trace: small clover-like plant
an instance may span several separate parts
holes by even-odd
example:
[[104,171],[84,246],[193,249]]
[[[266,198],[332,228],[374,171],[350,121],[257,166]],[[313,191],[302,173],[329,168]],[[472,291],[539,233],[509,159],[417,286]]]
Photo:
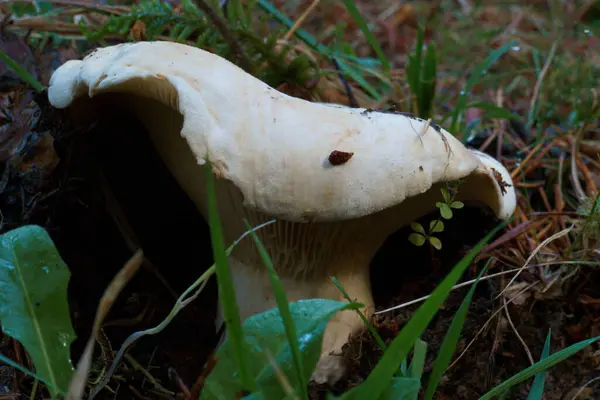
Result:
[[433,234],[443,232],[445,227],[442,219],[448,220],[453,217],[453,209],[460,209],[465,206],[462,202],[455,200],[457,194],[460,181],[450,183],[440,189],[443,197],[444,201],[436,202],[436,207],[439,209],[441,218],[438,218],[430,222],[427,232],[421,223],[415,222],[410,223],[414,232],[409,235],[409,241],[416,246],[422,246],[427,242],[437,250],[441,250],[442,246],[442,241]]

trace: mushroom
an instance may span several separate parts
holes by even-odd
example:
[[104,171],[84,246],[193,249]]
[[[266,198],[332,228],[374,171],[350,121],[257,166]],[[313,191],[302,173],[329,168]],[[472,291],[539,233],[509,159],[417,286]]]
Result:
[[[110,106],[129,110],[143,122],[157,150],[174,177],[206,218],[208,214],[203,170],[210,167],[216,179],[216,193],[221,215],[225,239],[230,243],[246,230],[244,218],[254,226],[275,218],[277,222],[257,231],[258,236],[268,250],[285,287],[289,301],[311,298],[344,299],[329,277],[335,276],[352,298],[364,305],[363,312],[368,318],[374,311],[369,272],[370,261],[387,237],[396,230],[435,209],[435,202],[441,200],[440,188],[450,181],[462,180],[457,199],[479,202],[490,207],[499,218],[508,218],[516,207],[516,197],[509,172],[492,157],[466,147],[453,136],[439,126],[409,115],[306,101],[281,93],[219,56],[184,44],[157,41],[120,44],[96,50],[81,60],[66,61],[52,76],[48,93],[51,104],[58,108],[66,108],[81,100],[83,109],[91,110],[92,99],[110,96]],[[235,248],[229,259],[242,320],[275,306],[269,279],[254,243],[247,240]],[[355,311],[341,311],[329,322],[323,339],[322,356],[312,378],[319,383],[337,381],[345,370],[339,354],[351,335],[363,330],[363,323]]]

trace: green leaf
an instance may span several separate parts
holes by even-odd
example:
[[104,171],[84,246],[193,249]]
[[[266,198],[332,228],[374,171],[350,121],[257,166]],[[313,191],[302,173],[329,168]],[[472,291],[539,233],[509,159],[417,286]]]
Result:
[[454,286],[458,281],[464,272],[471,264],[473,260],[487,242],[502,228],[510,221],[505,221],[490,232],[466,255],[461,259],[447,276],[436,288],[428,299],[423,303],[389,346],[386,352],[366,379],[349,398],[353,400],[377,398],[382,395],[397,369],[397,363],[405,358],[417,339],[421,336]]
[[464,207],[464,203],[463,203],[460,201],[455,201],[451,203],[450,207],[456,209],[462,209]]
[[409,235],[409,241],[416,246],[422,246],[425,242],[426,240],[424,236],[420,234],[416,233],[413,233]]
[[584,348],[597,341],[600,340],[600,336],[596,336],[596,337],[576,343],[562,350],[557,352],[546,358],[525,369],[506,380],[482,396],[479,400],[488,400],[503,393],[512,387],[530,378],[540,372],[548,369],[570,357]]
[[428,400],[432,399],[444,373],[448,366],[456,348],[473,295],[482,275],[486,272],[492,259],[491,257],[479,274],[476,280],[470,289],[453,318],[452,322],[442,343],[431,373],[429,379],[424,398]]
[[448,220],[452,218],[453,214],[451,209],[447,204],[439,202],[437,202],[436,205],[440,210],[440,214],[443,218]]
[[427,343],[419,339],[415,343],[412,361],[410,365],[409,371],[410,377],[414,378],[421,379],[424,368],[425,361],[427,349]]
[[[250,317],[243,323],[244,340],[248,358],[253,361],[249,365],[252,376],[257,377],[258,390],[268,399],[281,399],[287,397],[278,379],[277,371],[270,362],[269,353],[273,357],[278,367],[291,384],[295,384],[294,371],[295,367],[291,350],[286,335],[279,309],[275,308]],[[328,322],[338,311],[360,308],[361,304],[340,302],[326,299],[310,299],[290,303],[290,310],[295,326],[301,352],[305,379],[310,378],[321,355],[322,338]],[[207,379],[200,400],[217,399],[234,399],[243,389],[233,358],[231,342],[227,340],[217,351],[218,363]]]
[[41,226],[27,225],[8,232],[0,236],[0,320],[3,332],[19,341],[25,348],[31,357],[38,375],[48,382],[50,393],[54,396],[66,393],[74,373],[70,358],[70,346],[76,337],[71,322],[67,297],[67,289],[70,276],[70,271],[60,256],[47,232]]
[[[548,371],[544,370],[536,374],[534,381],[530,389],[528,396],[528,400],[542,400],[547,372]],[[542,352],[540,360],[541,362],[549,356],[551,336],[551,330],[549,330],[546,339]]]
[[[282,318],[288,343],[290,347],[295,370],[294,371],[295,374],[294,387],[298,389],[304,399],[308,399],[307,384],[307,380],[303,373],[304,370],[294,321],[291,314],[285,290],[281,281],[276,272],[268,253],[255,231],[251,231],[251,235],[257,247],[262,260],[266,267],[271,281],[272,289],[276,302],[278,308]],[[252,230],[251,226],[246,219],[245,222],[248,230]]]
[[425,235],[425,231],[423,226],[419,223],[417,222],[413,222],[410,224],[412,229],[416,232]]
[[438,219],[430,222],[429,233],[436,233],[443,232],[445,227],[443,221]]
[[217,278],[219,298],[222,308],[223,316],[228,336],[231,341],[233,350],[233,358],[235,362],[235,370],[239,371],[240,378],[244,388],[251,392],[256,391],[256,386],[255,377],[250,373],[251,367],[244,344],[242,327],[240,321],[240,316],[235,294],[231,272],[228,263],[217,203],[213,173],[211,168],[206,168],[206,182],[208,202],[209,225]]
[[431,236],[428,239],[431,245],[438,250],[441,250],[442,246],[442,244],[439,238]]
[[449,203],[453,200],[452,199],[448,190],[446,187],[441,187],[440,190],[444,199],[445,203]]

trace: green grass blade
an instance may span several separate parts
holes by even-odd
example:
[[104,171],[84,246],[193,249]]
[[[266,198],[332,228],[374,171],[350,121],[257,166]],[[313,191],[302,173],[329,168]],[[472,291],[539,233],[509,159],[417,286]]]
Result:
[[427,119],[431,118],[433,111],[433,106],[435,97],[437,73],[437,54],[435,44],[431,43],[428,47],[423,62],[423,71],[420,86],[419,111],[422,118]]
[[428,344],[420,339],[417,339],[416,344],[415,342],[412,361],[410,367],[409,377],[421,379],[423,373],[425,362]]
[[467,97],[472,89],[486,73],[488,69],[492,66],[506,53],[514,46],[518,44],[518,41],[514,40],[507,43],[503,46],[491,52],[485,60],[476,67],[466,83],[458,98],[457,103],[452,114],[452,121],[450,127],[450,132],[454,134],[458,131],[459,116],[466,109]]
[[456,348],[473,295],[481,277],[488,269],[491,259],[486,264],[479,274],[477,278],[464,299],[454,317],[446,335],[445,336],[441,346],[432,371],[430,375],[424,398],[427,400],[433,399],[434,394],[448,365],[449,365]]
[[394,340],[384,355],[364,382],[360,385],[360,389],[356,391],[355,399],[378,398],[393,376],[397,368],[398,360],[404,359],[415,342],[422,334],[454,286],[486,243],[501,229],[509,222],[505,221],[490,232],[465,256],[459,262],[437,287],[426,302],[420,307]]
[[[259,253],[268,272],[271,281],[272,289],[284,326],[286,334],[291,350],[296,371],[299,388],[294,388],[300,390],[303,399],[308,400],[307,383],[304,377],[304,370],[296,328],[290,309],[283,285],[276,271],[268,253],[258,236],[253,230],[251,234]],[[251,229],[250,224],[245,220],[248,229]]]
[[487,118],[499,118],[513,120],[520,120],[521,118],[519,115],[515,114],[504,108],[491,103],[481,102],[475,102],[469,104],[465,107],[466,109],[471,108],[476,108],[485,111],[484,116]]
[[234,288],[230,269],[228,264],[221,225],[216,196],[214,179],[211,166],[207,166],[206,170],[209,222],[212,246],[216,272],[219,296],[222,307],[224,320],[228,334],[232,345],[235,363],[242,383],[246,389],[251,392],[256,391],[257,385],[254,377],[249,372],[245,355],[245,346],[239,311],[236,300]]
[[422,51],[424,36],[424,27],[419,23],[417,34],[417,44],[416,42],[414,53],[408,56],[407,74],[407,78],[411,92],[415,100],[417,110],[414,110],[414,102],[413,105],[413,111],[420,115],[421,111],[419,108],[420,104],[421,92],[422,57]]
[[530,378],[540,372],[548,369],[570,357],[584,348],[597,341],[600,340],[600,336],[598,336],[593,338],[576,343],[562,350],[555,353],[541,361],[540,361],[518,373],[494,388],[482,396],[479,400],[489,400],[501,394],[510,388]]
[[[372,325],[361,311],[358,308],[356,311],[375,339],[378,345],[383,352],[387,351],[387,347],[381,337]],[[340,282],[336,278],[332,276],[331,279],[333,283],[344,296],[349,303],[353,303],[353,301],[343,287]]]
[[20,65],[7,55],[0,49],[0,58],[3,61],[18,74],[20,78],[38,92],[43,92],[46,88],[32,75],[28,72]]
[[[530,389],[528,396],[528,400],[542,400],[547,372],[548,371],[544,370],[536,374],[534,381]],[[549,330],[546,339],[542,352],[540,360],[541,362],[549,356],[550,348],[551,334],[551,330]]]
[[390,62],[381,48],[378,42],[369,28],[365,20],[356,6],[355,1],[353,0],[342,0],[348,11],[361,30],[365,36],[368,42],[371,46],[377,55],[386,73],[389,74],[391,70]]

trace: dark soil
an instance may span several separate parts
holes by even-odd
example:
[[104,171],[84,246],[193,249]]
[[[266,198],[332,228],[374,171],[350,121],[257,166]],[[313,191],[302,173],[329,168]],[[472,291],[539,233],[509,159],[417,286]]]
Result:
[[[472,208],[461,210],[446,226],[446,232],[440,236],[445,247],[440,253],[432,255],[425,248],[417,250],[405,239],[410,232],[409,228],[401,230],[391,237],[374,261],[373,287],[379,310],[405,303],[431,293],[450,269],[471,246],[475,244],[494,223],[486,211]],[[535,361],[539,360],[547,333],[551,330],[551,354],[579,341],[600,335],[600,287],[593,282],[600,279],[600,271],[596,270],[584,273],[560,295],[539,299],[530,292],[525,293],[522,304],[508,306],[510,316],[519,334],[527,345]],[[531,365],[523,346],[508,322],[503,311],[494,316],[472,345],[457,363],[446,372],[436,398],[443,399],[477,399],[492,388]],[[587,348],[551,369],[546,380],[544,400],[572,399],[579,388],[598,375],[600,358],[596,344]],[[502,304],[495,299],[512,275],[507,278],[503,283],[499,278],[482,281],[476,289],[454,359],[461,353]],[[350,342],[345,349],[352,370],[345,379],[337,384],[333,391],[340,393],[358,384],[366,378],[383,354],[370,333],[366,332]],[[454,290],[420,339],[429,344],[424,379],[426,383],[441,344],[454,316],[470,287]],[[374,326],[388,345],[421,304],[416,304],[398,310],[376,316]],[[531,379],[513,389],[508,399],[526,399],[531,382]],[[600,399],[600,389],[593,385],[576,399]],[[479,269],[474,266],[464,274],[462,281],[476,279]],[[314,398],[324,399],[327,388],[312,387]],[[521,275],[524,281],[533,281],[533,274],[525,272]],[[487,273],[499,272],[497,267]],[[404,262],[403,255],[411,254]]]
[[[66,114],[50,108],[43,94],[38,96],[10,82],[11,92],[34,101],[22,101],[15,106],[19,115],[38,105],[36,121],[26,120],[19,129],[21,140],[30,144],[4,160],[0,205],[4,219],[3,232],[24,224],[38,224],[47,229],[72,273],[69,290],[72,318],[78,338],[71,348],[75,364],[88,339],[99,299],[112,278],[139,246],[144,250],[147,261],[121,294],[105,321],[104,335],[114,350],[133,332],[157,325],[169,312],[175,300],[213,261],[207,225],[161,163],[139,123],[120,115],[112,115],[112,120],[90,121],[86,129],[73,129]],[[496,222],[486,209],[467,207],[455,213],[442,236],[443,250],[438,252],[426,247],[416,248],[407,241],[409,229],[403,229],[390,237],[373,262],[373,290],[380,308],[403,303],[430,293],[450,269]],[[203,294],[176,317],[159,335],[143,337],[127,352],[168,390],[181,394],[175,375],[191,388],[203,372],[203,368],[218,340],[214,325],[216,305],[216,286],[213,278]],[[560,296],[550,299],[525,298],[523,304],[508,306],[512,321],[536,360],[540,355],[548,329],[552,330],[552,352],[583,339],[600,334],[600,287],[594,283],[600,280],[600,271],[586,270]],[[504,313],[499,313],[455,366],[448,371],[441,388],[440,399],[475,399],[490,388],[530,365],[523,346],[508,323]],[[596,347],[589,347],[551,370],[546,383],[546,399],[570,399],[575,390],[597,375],[600,365]],[[480,283],[474,296],[457,354],[461,352],[501,304],[495,298],[502,286],[500,277]],[[339,393],[359,383],[366,377],[382,354],[369,334],[354,339],[346,350],[352,366],[349,375],[332,390]],[[163,398],[144,375],[125,362],[109,385],[119,396],[105,390],[100,398]],[[453,292],[423,337],[430,347],[426,368],[428,374],[448,327],[468,288]],[[389,344],[419,304],[379,316],[375,322],[379,332]],[[3,338],[1,352],[14,360],[22,357],[11,341]],[[19,372],[14,388],[29,394],[33,381]],[[514,390],[510,399],[525,399],[529,381]],[[312,398],[325,398],[326,388],[311,387]],[[476,278],[480,264],[466,272],[463,280]],[[2,149],[16,136],[3,132]],[[587,398],[600,398],[600,393],[590,391]],[[14,131],[17,125],[14,118],[8,122]],[[531,277],[526,271],[521,277],[526,280]]]

